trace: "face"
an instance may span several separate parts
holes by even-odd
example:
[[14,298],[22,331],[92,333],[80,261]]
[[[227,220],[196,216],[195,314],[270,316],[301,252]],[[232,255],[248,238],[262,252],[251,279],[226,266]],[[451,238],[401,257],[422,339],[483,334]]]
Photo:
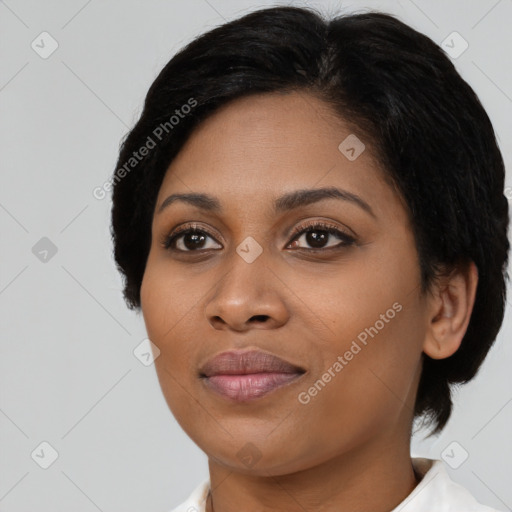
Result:
[[[232,470],[277,476],[306,469],[353,450],[387,450],[409,442],[409,431],[420,368],[425,319],[425,303],[420,291],[420,270],[411,227],[403,204],[384,178],[367,140],[355,140],[353,132],[320,100],[304,92],[263,94],[236,100],[220,109],[197,128],[168,169],[158,195],[152,226],[152,243],[141,287],[141,305],[148,336],[161,352],[154,363],[167,404],[183,429],[211,460]],[[213,390],[200,371],[208,360],[225,351],[251,349],[271,353],[303,370],[282,384],[260,395],[238,400]],[[164,202],[171,194],[205,194],[215,199],[198,201],[180,199]],[[311,191],[337,188],[341,193],[303,195],[298,202],[292,200],[296,191]],[[232,386],[242,386],[240,378],[231,377]]]

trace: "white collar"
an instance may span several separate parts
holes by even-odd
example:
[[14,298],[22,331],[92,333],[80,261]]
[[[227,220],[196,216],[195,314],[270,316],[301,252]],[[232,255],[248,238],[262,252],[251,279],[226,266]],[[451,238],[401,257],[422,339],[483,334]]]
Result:
[[[415,472],[419,474],[422,479],[408,496],[396,507],[391,512],[431,512],[435,510],[446,512],[500,512],[478,502],[466,488],[452,480],[447,472],[442,460],[413,457],[412,462]],[[210,485],[210,480],[207,476],[193,491],[186,501],[169,512],[205,512],[205,503]]]

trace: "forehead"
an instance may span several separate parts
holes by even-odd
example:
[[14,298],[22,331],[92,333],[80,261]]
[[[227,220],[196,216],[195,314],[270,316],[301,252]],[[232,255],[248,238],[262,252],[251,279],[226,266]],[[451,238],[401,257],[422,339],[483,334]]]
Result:
[[372,152],[371,145],[361,135],[357,136],[322,100],[304,92],[290,92],[253,95],[235,100],[220,108],[197,127],[169,167],[160,190],[157,205],[171,193],[205,192],[218,196],[227,204],[249,204],[276,197],[292,190],[336,186],[372,200],[377,195],[384,195],[381,200],[392,200],[393,195]]

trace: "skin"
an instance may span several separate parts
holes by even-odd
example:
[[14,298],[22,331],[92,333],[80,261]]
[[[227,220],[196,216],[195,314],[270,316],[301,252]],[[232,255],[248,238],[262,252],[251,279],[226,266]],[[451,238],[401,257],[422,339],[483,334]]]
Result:
[[[421,294],[418,256],[408,215],[400,198],[385,179],[369,143],[356,161],[349,160],[337,147],[353,131],[319,99],[305,92],[254,95],[230,102],[202,123],[193,133],[167,171],[158,195],[152,227],[152,243],[141,287],[141,307],[149,338],[162,351],[154,363],[166,401],[181,427],[208,456],[212,493],[205,510],[219,512],[248,511],[316,511],[387,512],[402,502],[417,484],[410,457],[410,433],[423,352],[434,358],[446,358],[457,350],[469,323],[477,282],[475,265],[457,270],[427,294]],[[197,373],[201,365],[215,355],[230,349],[265,349],[307,370],[298,380],[249,403],[233,403],[207,389]],[[274,199],[290,191],[332,186],[357,195],[371,206],[373,216],[353,202],[330,198],[275,215],[271,212]],[[361,349],[306,405],[297,398],[309,389],[348,350],[359,334],[382,318],[395,302],[403,307]],[[313,246],[307,234],[290,237],[292,228],[321,220],[356,238],[356,243],[325,252],[307,253]],[[206,193],[217,197],[224,211],[214,214],[178,200],[159,213],[160,204],[172,193]],[[163,248],[161,240],[179,226],[190,222],[208,233],[202,246],[184,245],[186,234],[176,242],[184,253]],[[263,252],[250,264],[235,249],[249,236],[257,241]],[[329,234],[323,247],[339,246],[341,239]],[[254,455],[252,465],[240,456],[240,451]]]

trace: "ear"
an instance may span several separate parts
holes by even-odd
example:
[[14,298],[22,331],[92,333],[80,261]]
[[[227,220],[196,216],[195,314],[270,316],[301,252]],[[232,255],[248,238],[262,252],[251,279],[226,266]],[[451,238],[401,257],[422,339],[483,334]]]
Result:
[[449,357],[457,351],[467,330],[474,304],[478,280],[478,272],[474,262],[470,262],[465,265],[458,266],[446,277],[441,278],[435,286],[428,299],[428,323],[423,346],[423,352],[433,359],[443,359]]

